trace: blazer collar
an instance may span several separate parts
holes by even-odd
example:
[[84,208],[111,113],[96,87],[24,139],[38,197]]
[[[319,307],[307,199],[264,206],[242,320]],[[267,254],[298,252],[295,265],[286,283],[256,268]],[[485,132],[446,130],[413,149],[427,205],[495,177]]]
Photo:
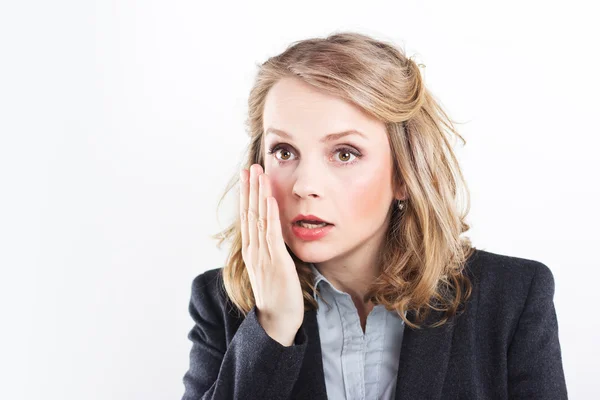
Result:
[[[418,398],[437,399],[441,397],[442,390],[448,367],[454,330],[454,318],[450,320],[440,327],[415,329],[405,326],[401,349],[397,379],[395,400],[413,399]],[[297,382],[293,392],[293,399],[327,400],[319,332],[316,310],[306,310],[303,322],[308,341],[306,351]],[[442,312],[432,310],[423,325],[428,325],[440,319]],[[415,316],[413,311],[407,311],[407,319],[414,323]]]

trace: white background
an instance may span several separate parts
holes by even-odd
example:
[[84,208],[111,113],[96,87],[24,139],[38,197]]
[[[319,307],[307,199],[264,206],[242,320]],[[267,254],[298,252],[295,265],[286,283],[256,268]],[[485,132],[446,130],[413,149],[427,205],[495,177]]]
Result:
[[600,92],[597,15],[590,2],[380,1],[231,2],[106,0],[102,1],[6,1],[0,7],[0,301],[0,399],[179,399],[183,394],[182,378],[188,367],[192,321],[187,311],[192,279],[203,271],[222,266],[227,252],[208,237],[230,223],[237,206],[230,195],[217,219],[216,204],[229,178],[236,172],[248,139],[243,127],[247,97],[258,63],[284,50],[290,42],[343,30],[354,30],[392,41],[425,64],[425,81],[468,141],[456,149],[472,194],[469,236],[478,249],[538,260],[551,267],[556,283],[555,301],[568,391],[572,399],[600,399],[598,383],[600,344],[597,292],[600,263],[598,159],[600,129],[597,122]]

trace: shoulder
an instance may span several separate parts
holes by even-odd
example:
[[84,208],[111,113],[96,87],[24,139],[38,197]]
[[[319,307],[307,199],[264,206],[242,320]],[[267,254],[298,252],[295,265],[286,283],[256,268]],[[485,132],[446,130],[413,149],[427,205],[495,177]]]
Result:
[[467,262],[467,268],[471,270],[473,274],[478,275],[483,279],[494,281],[498,283],[507,282],[511,284],[511,287],[520,286],[528,287],[531,282],[534,278],[549,283],[554,283],[552,271],[548,266],[540,261],[526,258],[519,257],[496,253],[476,248],[474,253]]
[[207,290],[212,291],[218,288],[218,287],[222,282],[222,276],[223,268],[213,268],[205,271],[199,274],[193,279],[192,284],[192,288]]
[[470,273],[475,288],[479,293],[480,299],[493,298],[498,307],[502,307],[508,302],[515,302],[522,305],[529,296],[553,298],[555,284],[553,274],[550,268],[541,261],[491,252],[486,250],[476,249],[473,255],[468,259],[466,268]]
[[222,277],[223,268],[215,268],[202,272],[193,278],[191,286],[191,295],[190,306],[198,310],[213,311],[218,311],[223,310],[227,298]]

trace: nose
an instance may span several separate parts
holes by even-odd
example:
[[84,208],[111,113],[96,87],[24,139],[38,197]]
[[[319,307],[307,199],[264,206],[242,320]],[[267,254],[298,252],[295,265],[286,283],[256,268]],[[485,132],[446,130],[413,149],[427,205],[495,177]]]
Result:
[[317,198],[322,197],[323,193],[322,192],[324,184],[324,167],[318,162],[307,162],[303,159],[299,164],[294,173],[295,181],[293,187],[294,195],[300,198],[310,198],[308,197]]

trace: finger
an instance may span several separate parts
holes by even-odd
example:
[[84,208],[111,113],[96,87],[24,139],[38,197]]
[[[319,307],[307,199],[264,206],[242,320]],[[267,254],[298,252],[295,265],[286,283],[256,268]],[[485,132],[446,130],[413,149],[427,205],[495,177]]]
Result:
[[261,172],[261,166],[257,164],[253,164],[250,168],[250,177],[248,219],[249,245],[250,248],[258,248],[259,243],[258,238],[257,222],[258,214],[258,198],[259,194],[258,187],[258,176]]
[[268,246],[271,257],[273,259],[281,252],[286,251],[281,227],[278,204],[274,196],[267,197],[267,235],[266,237],[269,244]]
[[259,243],[260,248],[266,256],[270,258],[270,254],[268,250],[268,245],[266,240],[267,218],[267,211],[266,198],[271,196],[270,182],[267,175],[264,173],[259,176],[259,217],[257,222]]
[[248,246],[249,241],[248,230],[248,216],[249,198],[248,200],[249,192],[249,173],[246,169],[242,169],[240,173],[240,217],[242,245],[242,249],[245,250]]

